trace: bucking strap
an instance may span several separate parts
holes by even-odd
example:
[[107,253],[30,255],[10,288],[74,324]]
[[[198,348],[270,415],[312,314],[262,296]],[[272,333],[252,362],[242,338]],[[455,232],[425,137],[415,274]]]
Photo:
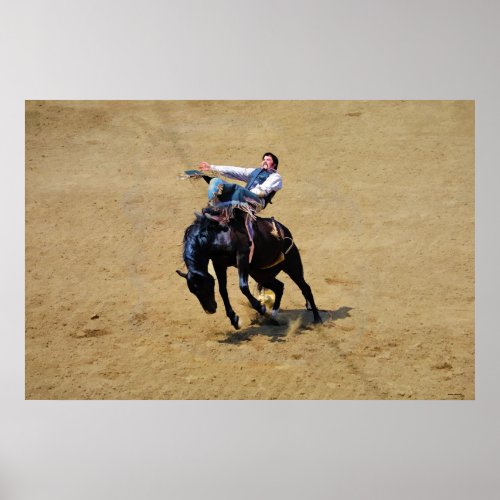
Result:
[[285,256],[283,252],[280,252],[280,254],[276,260],[271,264],[266,266],[261,267],[260,269],[264,270],[265,269],[269,269],[279,264],[285,260]]

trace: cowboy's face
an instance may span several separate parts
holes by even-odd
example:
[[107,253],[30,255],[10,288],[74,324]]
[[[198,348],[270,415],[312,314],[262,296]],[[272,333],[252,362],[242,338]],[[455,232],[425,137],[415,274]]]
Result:
[[266,169],[266,170],[270,168],[274,168],[274,163],[272,157],[268,155],[266,155],[265,157],[264,155],[263,161],[262,168]]

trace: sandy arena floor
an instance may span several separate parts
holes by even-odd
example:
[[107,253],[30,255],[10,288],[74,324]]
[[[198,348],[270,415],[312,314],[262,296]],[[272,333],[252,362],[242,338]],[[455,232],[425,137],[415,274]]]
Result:
[[[474,103],[470,101],[105,101],[27,101],[26,110],[26,399],[474,399]],[[233,305],[245,324],[236,332],[226,318],[219,295],[216,315],[206,315],[175,270],[183,268],[181,243],[184,231],[206,200],[206,183],[179,179],[179,173],[203,160],[218,164],[256,166],[266,150],[278,155],[285,186],[262,215],[274,216],[289,227],[301,252],[306,274],[325,323],[314,328],[300,292],[286,275],[279,275],[285,284],[280,327],[258,323],[238,288],[235,268],[230,270],[229,291]]]

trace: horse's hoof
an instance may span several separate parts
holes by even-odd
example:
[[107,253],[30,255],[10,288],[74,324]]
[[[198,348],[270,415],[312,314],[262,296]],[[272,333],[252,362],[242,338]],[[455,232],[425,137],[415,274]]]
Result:
[[282,326],[282,323],[277,319],[278,315],[278,310],[273,309],[269,312],[266,312],[266,316],[268,324],[275,326]]
[[231,319],[231,323],[236,330],[239,330],[241,327],[241,323],[240,318],[236,315]]

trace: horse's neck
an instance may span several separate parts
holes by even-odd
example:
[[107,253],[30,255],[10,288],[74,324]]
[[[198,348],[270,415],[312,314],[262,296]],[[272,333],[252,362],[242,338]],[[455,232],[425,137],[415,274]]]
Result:
[[201,241],[197,234],[196,237],[193,237],[187,240],[185,250],[185,259],[188,269],[193,272],[197,272],[206,273],[208,269],[208,263],[209,259],[208,254],[208,240]]

